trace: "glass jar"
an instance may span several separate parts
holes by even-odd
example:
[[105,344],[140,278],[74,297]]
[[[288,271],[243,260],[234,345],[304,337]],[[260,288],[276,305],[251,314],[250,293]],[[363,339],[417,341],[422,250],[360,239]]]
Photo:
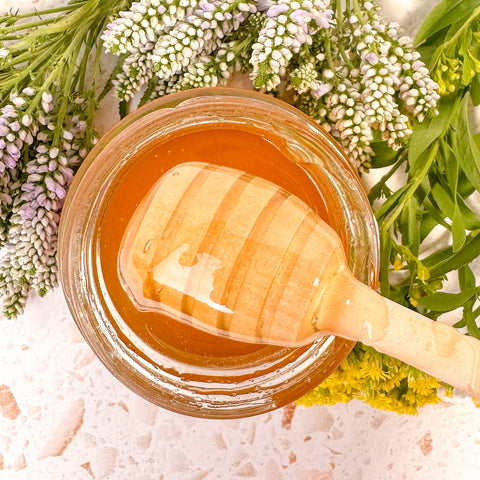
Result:
[[216,88],[192,90],[173,94],[155,101],[133,112],[106,134],[93,149],[76,175],[63,210],[59,236],[59,258],[61,282],[69,307],[77,325],[89,345],[111,373],[132,390],[155,404],[180,413],[207,418],[233,418],[265,413],[297,399],[325,379],[351,351],[354,342],[326,335],[305,348],[285,348],[266,346],[254,355],[245,355],[234,364],[209,362],[200,365],[169,354],[169,350],[156,349],[131,329],[110,294],[103,275],[100,248],[100,232],[112,197],[125,174],[135,168],[140,153],[154,143],[182,137],[182,132],[222,125],[232,129],[253,127],[282,139],[290,161],[301,163],[311,182],[328,197],[328,221],[341,236],[350,266],[356,277],[373,288],[377,281],[379,250],[376,224],[366,196],[357,174],[336,142],[310,118],[288,104],[263,94],[244,90]]

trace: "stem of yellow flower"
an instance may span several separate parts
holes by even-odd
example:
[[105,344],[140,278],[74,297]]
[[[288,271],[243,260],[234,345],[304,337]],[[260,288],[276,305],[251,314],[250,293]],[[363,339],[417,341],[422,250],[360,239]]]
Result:
[[406,191],[396,208],[389,217],[384,223],[383,227],[388,231],[401,213],[407,204],[412,198],[417,189],[420,185],[424,179],[428,172],[435,158],[439,148],[439,142],[435,142],[432,146],[430,151],[424,164],[422,169],[415,175],[414,180]]
[[460,36],[465,30],[465,29],[469,28],[471,23],[480,15],[480,6],[475,9],[467,20],[456,32],[448,41],[444,42],[440,49],[437,49],[434,54],[432,61],[432,65],[436,65],[441,54],[453,45],[454,45]]

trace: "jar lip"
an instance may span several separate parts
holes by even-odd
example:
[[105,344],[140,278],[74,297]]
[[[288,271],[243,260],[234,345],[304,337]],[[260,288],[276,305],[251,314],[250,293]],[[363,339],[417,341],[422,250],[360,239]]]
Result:
[[[59,235],[59,258],[61,282],[72,314],[82,333],[97,355],[115,376],[128,386],[153,402],[175,411],[204,417],[232,418],[266,412],[278,407],[274,399],[277,392],[273,388],[271,393],[269,405],[258,406],[259,397],[249,398],[250,404],[239,404],[247,398],[233,397],[223,407],[206,408],[203,403],[209,394],[202,395],[196,405],[185,406],[170,396],[166,402],[151,396],[149,389],[145,387],[145,381],[155,382],[155,378],[148,374],[143,377],[143,383],[132,378],[135,374],[135,357],[127,358],[118,350],[113,353],[105,351],[113,340],[102,334],[102,314],[91,295],[95,281],[88,269],[93,267],[85,256],[92,247],[92,227],[100,202],[98,194],[112,178],[95,178],[94,174],[100,165],[99,157],[113,164],[114,160],[107,155],[121,136],[126,136],[139,127],[141,120],[152,114],[172,108],[171,115],[198,104],[203,99],[206,104],[210,98],[218,105],[218,98],[252,100],[259,105],[266,105],[282,109],[307,126],[312,136],[320,135],[331,149],[330,153],[341,163],[341,169],[346,176],[345,188],[353,188],[355,182],[359,184],[359,179],[354,169],[332,137],[309,117],[287,103],[257,92],[230,88],[212,88],[180,92],[166,96],[142,107],[129,115],[107,133],[92,151],[78,173],[64,207]],[[365,221],[366,234],[372,263],[373,279],[378,271],[378,240],[375,222],[364,193],[359,185],[355,185],[355,190],[352,194],[363,208],[369,207],[361,214],[368,217]],[[311,364],[304,372],[295,372],[304,381],[313,372]],[[344,340],[343,359],[355,344]],[[308,354],[322,356],[322,351],[312,349]],[[176,392],[182,389],[182,385],[175,385]],[[98,182],[95,187],[86,184]],[[367,278],[371,286],[374,280]]]

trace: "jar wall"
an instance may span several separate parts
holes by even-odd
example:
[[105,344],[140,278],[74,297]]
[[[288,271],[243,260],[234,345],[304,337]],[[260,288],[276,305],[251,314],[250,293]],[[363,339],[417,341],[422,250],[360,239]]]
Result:
[[336,217],[352,271],[362,281],[372,287],[376,284],[378,268],[378,239],[375,221],[359,179],[335,141],[310,119],[289,105],[259,93],[230,89],[203,89],[175,94],[151,103],[127,117],[102,138],[81,167],[69,192],[62,216],[59,241],[59,255],[61,282],[72,314],[81,332],[99,358],[119,380],[145,398],[168,409],[195,416],[218,418],[233,418],[263,413],[291,402],[307,392],[331,373],[351,350],[353,343],[333,336],[325,337],[307,348],[287,351],[272,359],[269,367],[248,378],[236,369],[198,371],[167,356],[159,354],[140,342],[132,350],[128,329],[109,296],[102,275],[101,263],[98,257],[98,234],[110,194],[141,151],[153,143],[178,135],[187,129],[210,125],[250,126],[272,132],[285,140],[293,158],[303,159],[308,174],[337,198],[330,210],[332,218]]

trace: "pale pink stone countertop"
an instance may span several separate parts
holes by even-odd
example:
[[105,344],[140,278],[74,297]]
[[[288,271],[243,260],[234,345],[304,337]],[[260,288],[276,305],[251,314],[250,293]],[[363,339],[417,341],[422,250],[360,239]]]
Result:
[[[477,480],[480,476],[480,409],[475,408],[471,399],[459,393],[435,407],[425,407],[416,418],[378,411],[358,402],[327,407],[285,409],[249,419],[222,421],[201,420],[178,415],[156,407],[132,393],[112,377],[95,357],[80,335],[69,313],[60,290],[56,290],[43,299],[33,297],[24,316],[15,322],[0,321],[0,480],[232,480],[250,478],[265,480],[395,480],[436,479]],[[398,19],[409,30],[416,27],[434,1],[389,0],[384,2],[387,16]],[[62,0],[0,0],[0,11],[11,7],[38,8],[60,4]],[[111,123],[109,102],[101,107]],[[108,125],[100,116],[99,125],[103,131]]]

